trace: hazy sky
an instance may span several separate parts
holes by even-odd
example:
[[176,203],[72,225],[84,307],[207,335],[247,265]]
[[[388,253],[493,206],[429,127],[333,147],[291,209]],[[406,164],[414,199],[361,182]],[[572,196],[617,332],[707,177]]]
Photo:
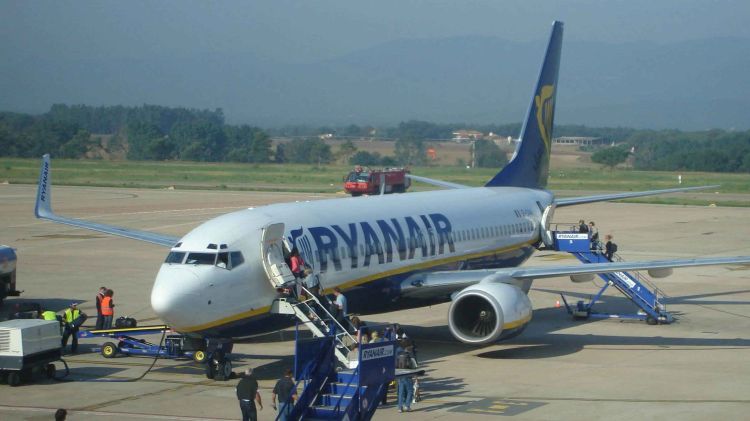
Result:
[[566,22],[566,41],[591,40],[611,42],[625,42],[643,40],[667,42],[725,36],[750,38],[750,0],[620,0],[426,1],[212,1],[15,1],[1,0],[0,5],[0,35],[2,56],[21,54],[61,56],[147,57],[153,55],[191,54],[202,51],[225,52],[251,52],[290,62],[334,56],[400,38],[430,38],[466,35],[490,35],[512,40],[540,39],[545,35],[548,23],[557,18]]
[[158,105],[224,109],[228,120],[265,126],[284,124],[390,124],[413,118],[441,122],[517,122],[525,105],[551,21],[565,21],[559,123],[665,128],[750,127],[744,112],[750,105],[750,79],[744,75],[750,65],[750,0],[662,0],[326,1],[137,1],[0,0],[0,111],[43,113],[54,103],[98,105]]

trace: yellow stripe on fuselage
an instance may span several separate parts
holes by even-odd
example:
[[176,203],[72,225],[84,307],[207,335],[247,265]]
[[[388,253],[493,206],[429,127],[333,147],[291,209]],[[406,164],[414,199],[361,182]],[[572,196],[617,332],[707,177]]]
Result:
[[[521,244],[492,250],[443,258],[406,266],[360,278],[338,285],[338,287],[344,290],[387,277],[415,270],[424,269],[454,262],[488,256],[493,254],[502,253],[518,249],[532,244],[536,241],[528,241]],[[197,332],[224,325],[236,321],[253,317],[267,312],[271,309],[271,305],[225,317],[214,321],[191,327],[179,328],[179,332]],[[525,321],[513,322],[503,326],[503,329],[510,329],[521,325],[529,321]],[[324,295],[332,292],[334,288],[328,288],[323,291]]]

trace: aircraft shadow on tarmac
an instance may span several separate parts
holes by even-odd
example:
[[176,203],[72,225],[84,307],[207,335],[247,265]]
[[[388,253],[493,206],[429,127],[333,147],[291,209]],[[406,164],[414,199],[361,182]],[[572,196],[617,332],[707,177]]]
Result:
[[[446,357],[478,349],[502,346],[503,348],[476,354],[478,358],[497,359],[532,359],[551,358],[568,355],[581,351],[586,347],[599,346],[632,350],[642,347],[660,347],[672,350],[693,350],[699,347],[703,349],[715,347],[725,349],[750,349],[750,339],[736,338],[688,338],[656,336],[659,329],[669,329],[669,326],[650,326],[641,321],[619,320],[574,320],[566,313],[564,308],[542,308],[534,311],[533,319],[524,332],[512,339],[482,347],[473,347],[459,342],[453,338],[446,324],[429,327],[402,325],[418,346],[418,354],[420,361],[428,366],[432,362],[439,361]],[[626,335],[620,336],[608,335],[556,333],[565,329],[589,323],[630,323],[642,325],[643,336]],[[605,296],[598,304],[599,311],[633,313],[637,310],[628,299],[617,297]],[[699,296],[683,297],[687,303]],[[551,290],[545,292],[557,292]],[[738,302],[728,302],[734,304]]]
[[[34,299],[14,298],[3,302],[0,308],[0,320],[6,319],[9,315],[18,311],[24,311],[24,307],[34,303],[40,304],[42,311],[50,310],[56,312],[58,312],[69,307],[71,303],[79,303],[79,305],[86,303],[87,300],[83,300],[74,298],[58,298]],[[95,322],[96,318],[95,311],[94,309],[93,319]],[[89,322],[91,319],[91,314],[86,313],[89,317]]]

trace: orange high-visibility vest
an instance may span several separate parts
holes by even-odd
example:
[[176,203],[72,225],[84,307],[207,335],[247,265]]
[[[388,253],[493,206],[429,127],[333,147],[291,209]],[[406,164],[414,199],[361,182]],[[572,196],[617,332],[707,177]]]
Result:
[[112,316],[113,314],[113,308],[111,304],[112,300],[112,297],[106,296],[102,299],[101,306],[101,314],[104,316]]

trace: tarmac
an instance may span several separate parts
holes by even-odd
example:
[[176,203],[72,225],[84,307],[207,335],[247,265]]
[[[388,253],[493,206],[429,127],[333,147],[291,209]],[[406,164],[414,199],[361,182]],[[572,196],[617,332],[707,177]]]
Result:
[[[519,337],[480,348],[463,345],[452,338],[446,325],[447,304],[368,317],[367,321],[400,322],[417,343],[419,359],[427,375],[421,380],[422,400],[412,406],[412,412],[400,414],[392,403],[378,410],[374,419],[495,419],[509,417],[519,420],[579,419],[747,419],[750,407],[750,268],[718,266],[675,270],[671,277],[656,280],[676,321],[669,325],[650,326],[643,322],[614,319],[575,321],[556,305],[562,293],[572,302],[594,295],[602,281],[576,284],[565,278],[536,281],[530,295],[534,308],[533,320]],[[0,185],[0,242],[18,249],[18,288],[25,291],[21,298],[8,298],[1,311],[7,312],[15,303],[33,301],[56,311],[78,301],[83,311],[95,316],[94,296],[100,285],[115,290],[116,315],[133,315],[142,324],[160,323],[149,307],[151,284],[168,250],[161,247],[34,219],[35,185]],[[50,420],[56,408],[68,408],[70,420],[142,420],[240,419],[234,389],[237,380],[217,382],[206,379],[201,368],[188,360],[159,360],[144,380],[132,381],[147,370],[153,359],[134,357],[107,359],[92,351],[104,341],[83,339],[78,354],[64,357],[71,369],[66,383],[43,379],[15,388],[0,384],[0,419]],[[602,235],[612,233],[625,260],[635,260],[713,256],[750,255],[750,209],[617,203],[600,203],[557,209],[555,221],[595,220]],[[181,236],[205,220],[236,209],[284,201],[315,200],[329,196],[311,194],[127,189],[53,186],[54,209],[62,215]],[[235,372],[250,366],[256,369],[265,406],[259,413],[260,420],[275,419],[269,401],[274,382],[292,362],[294,331],[284,330],[235,344]],[[597,304],[599,311],[631,313],[636,309],[614,289]],[[578,263],[564,254],[540,251],[526,265]]]

